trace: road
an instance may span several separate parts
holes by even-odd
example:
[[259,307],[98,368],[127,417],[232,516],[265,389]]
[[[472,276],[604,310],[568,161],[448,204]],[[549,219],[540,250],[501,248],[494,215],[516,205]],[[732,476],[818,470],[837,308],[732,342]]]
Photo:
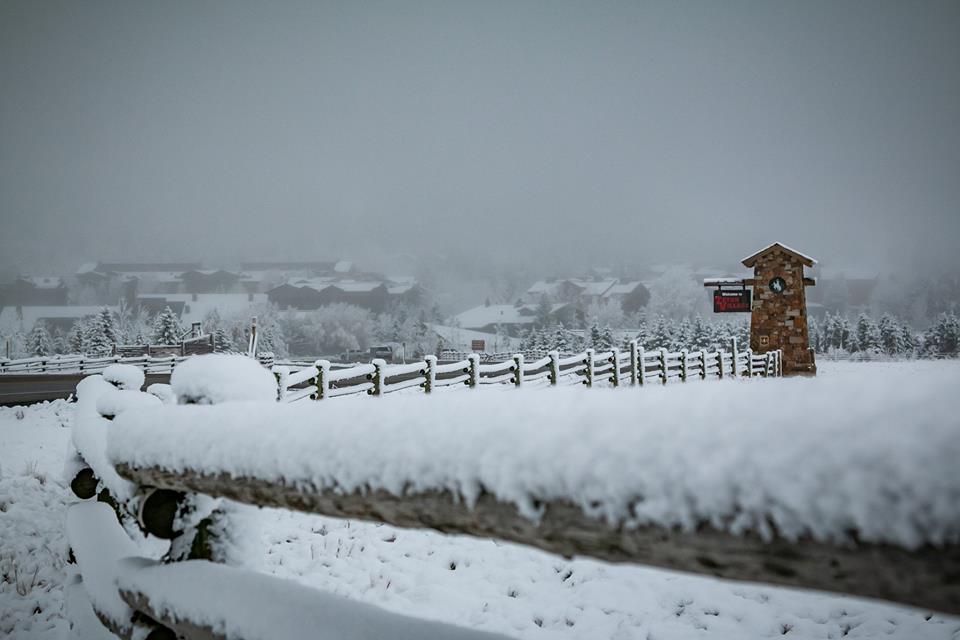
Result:
[[[76,386],[81,379],[88,374],[35,374],[31,375],[3,374],[0,377],[0,406],[9,406],[29,404],[68,397],[75,392]],[[162,374],[147,374],[145,386],[156,383],[169,383],[170,373]]]

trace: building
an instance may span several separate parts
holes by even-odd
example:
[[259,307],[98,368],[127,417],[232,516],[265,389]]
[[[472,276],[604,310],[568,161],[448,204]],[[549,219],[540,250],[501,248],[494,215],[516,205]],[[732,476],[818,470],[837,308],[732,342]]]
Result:
[[526,301],[537,302],[545,295],[550,301],[573,303],[585,306],[597,302],[613,300],[626,305],[629,311],[634,311],[646,305],[649,300],[649,290],[640,280],[622,281],[616,278],[598,278],[592,279],[570,278],[552,278],[535,282],[526,292]]
[[[509,336],[518,337],[535,325],[536,321],[537,305],[531,304],[488,304],[469,309],[455,316],[452,320],[454,325],[461,328],[489,334],[504,333]],[[553,321],[571,324],[573,309],[569,303],[552,303],[550,313]]]
[[34,277],[26,276],[19,276],[11,283],[0,286],[0,308],[22,306],[57,306],[66,305],[68,300],[68,289],[63,279],[55,276]]

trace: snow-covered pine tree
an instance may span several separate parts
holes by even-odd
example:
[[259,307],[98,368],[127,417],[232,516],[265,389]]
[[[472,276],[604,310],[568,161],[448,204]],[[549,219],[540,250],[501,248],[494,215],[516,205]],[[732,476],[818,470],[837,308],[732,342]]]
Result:
[[546,294],[543,294],[538,303],[535,310],[535,319],[534,323],[537,328],[546,328],[552,325],[553,321],[552,310],[553,310],[553,306]]
[[905,345],[902,344],[902,330],[897,320],[890,313],[884,313],[877,324],[877,328],[879,339],[878,345],[883,352],[889,355],[899,355],[905,351]]
[[27,348],[32,356],[47,356],[53,354],[53,342],[45,323],[37,321],[27,339]]
[[600,344],[601,340],[601,335],[599,326],[595,323],[590,327],[589,336],[589,341],[590,347],[597,351],[601,350]]
[[679,323],[675,325],[675,331],[670,342],[669,350],[673,351],[679,351],[690,346],[693,334],[693,327],[688,317],[684,317]]
[[689,340],[687,347],[691,349],[703,349],[709,346],[708,340],[709,336],[708,329],[701,316],[697,314],[692,322]]
[[856,351],[856,350],[873,353],[879,352],[881,345],[881,338],[879,329],[876,323],[866,313],[861,313],[858,317],[856,324],[855,334],[856,342],[856,349],[851,345],[848,351]]
[[901,354],[907,357],[912,357],[916,355],[917,345],[917,340],[913,330],[907,322],[900,325],[900,342],[902,349]]
[[644,345],[647,350],[652,349],[669,348],[673,338],[673,332],[671,327],[663,316],[658,315],[654,320],[650,327],[648,343]]
[[607,325],[600,330],[600,341],[599,346],[595,345],[594,348],[598,351],[610,351],[616,344],[612,329]]
[[110,355],[118,341],[118,331],[113,313],[108,307],[103,307],[97,314],[89,318],[85,323],[83,329],[83,352],[89,355]]
[[167,305],[162,312],[155,317],[153,328],[152,343],[159,345],[175,345],[180,344],[183,333],[179,320],[175,312]]
[[567,336],[567,332],[562,323],[560,323],[554,330],[550,346],[550,350],[555,350],[563,354],[570,353],[570,346]]

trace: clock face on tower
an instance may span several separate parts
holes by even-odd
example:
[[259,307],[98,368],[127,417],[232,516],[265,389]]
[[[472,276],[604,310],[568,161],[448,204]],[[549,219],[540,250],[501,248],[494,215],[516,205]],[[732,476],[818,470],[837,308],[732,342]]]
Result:
[[769,289],[775,293],[780,294],[784,293],[786,288],[786,284],[785,280],[781,277],[774,277],[769,283]]

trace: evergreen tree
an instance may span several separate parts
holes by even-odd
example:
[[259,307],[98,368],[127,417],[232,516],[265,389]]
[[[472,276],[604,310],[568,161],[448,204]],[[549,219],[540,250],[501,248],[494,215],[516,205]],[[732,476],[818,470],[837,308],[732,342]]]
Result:
[[594,349],[598,351],[610,351],[616,344],[612,329],[608,326],[604,326],[599,332],[599,338],[598,342],[594,342]]
[[695,317],[691,326],[688,348],[700,350],[707,348],[709,344],[709,331],[701,316],[698,313]]
[[112,311],[104,306],[98,313],[87,320],[83,327],[83,352],[89,355],[108,355],[112,353],[114,347],[118,342],[118,331],[115,319]]
[[183,333],[178,317],[168,305],[154,320],[152,342],[153,344],[162,345],[176,345],[181,343],[181,337]]
[[879,346],[882,351],[889,355],[897,355],[903,353],[906,349],[902,342],[902,330],[896,319],[890,314],[886,312],[881,318],[877,326],[879,341]]
[[861,313],[858,318],[856,325],[855,335],[856,341],[856,349],[851,344],[848,351],[861,351],[875,353],[880,351],[881,343],[881,338],[880,331],[876,323],[866,313]]
[[916,354],[917,346],[917,341],[913,331],[907,323],[903,323],[900,328],[901,333],[900,342],[902,349],[901,353],[906,356],[911,357]]
[[648,349],[653,349],[668,348],[672,342],[673,338],[673,331],[663,316],[657,316],[650,327],[648,344],[643,345]]
[[48,330],[43,322],[37,322],[28,337],[27,342],[27,348],[32,356],[47,356],[53,354],[53,342]]
[[564,328],[562,323],[557,325],[554,331],[550,347],[550,350],[555,350],[563,354],[570,353],[570,346],[567,337],[567,332]]
[[535,310],[535,321],[534,323],[537,328],[546,328],[552,325],[553,321],[552,310],[553,310],[553,306],[546,294],[543,294],[540,299]]
[[600,329],[595,322],[590,328],[589,340],[590,348],[593,348],[596,352],[601,350],[600,344],[602,339]]

